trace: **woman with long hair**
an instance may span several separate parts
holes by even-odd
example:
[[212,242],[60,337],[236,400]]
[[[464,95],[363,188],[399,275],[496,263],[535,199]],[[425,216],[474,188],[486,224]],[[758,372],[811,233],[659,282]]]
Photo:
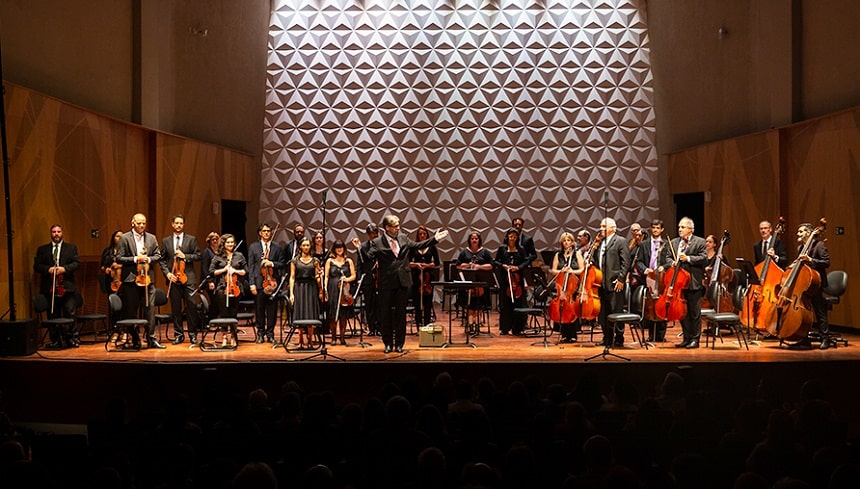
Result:
[[335,240],[328,259],[325,263],[324,275],[325,279],[324,286],[327,292],[328,299],[328,317],[332,338],[332,344],[334,344],[339,331],[339,341],[341,345],[346,345],[345,338],[345,332],[348,318],[351,317],[353,311],[350,290],[350,285],[357,278],[356,268],[352,259],[347,256],[345,243],[341,240]]
[[[232,234],[224,234],[221,238],[218,249],[218,253],[212,258],[208,272],[213,275],[215,280],[215,295],[220,318],[236,318],[241,294],[243,280],[247,273],[247,262],[242,253],[235,250],[237,244]],[[224,337],[227,343],[221,346],[229,346],[229,342],[233,339],[236,331],[231,332],[225,332]]]
[[[290,300],[292,307],[292,320],[320,320],[321,286],[322,265],[311,253],[312,244],[308,238],[304,238],[299,242],[300,254],[290,262],[290,271],[289,286]],[[299,329],[299,337],[300,349],[313,349],[312,340],[314,332],[314,327],[307,327],[307,339],[305,339],[305,331]]]
[[[410,251],[409,265],[412,273],[412,295],[416,325],[420,327],[431,323],[434,315],[433,302],[433,287],[430,282],[435,279],[433,271],[439,268],[441,263],[436,245],[431,245],[426,248],[420,249],[414,249]],[[431,235],[426,226],[422,225],[417,228],[415,241],[419,242],[429,239]]]

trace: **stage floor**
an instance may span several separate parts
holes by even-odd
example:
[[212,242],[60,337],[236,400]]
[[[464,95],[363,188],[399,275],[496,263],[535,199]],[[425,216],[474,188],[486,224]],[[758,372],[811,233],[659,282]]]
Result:
[[[553,333],[545,338],[540,333],[524,336],[500,335],[497,314],[490,314],[490,327],[482,326],[480,335],[467,339],[463,325],[456,319],[451,326],[450,339],[447,313],[441,312],[435,324],[442,327],[442,335],[435,337],[437,343],[444,342],[444,346],[421,346],[416,327],[410,327],[403,353],[384,353],[381,337],[347,335],[347,345],[329,345],[326,350],[328,356],[316,355],[320,351],[302,351],[297,349],[297,338],[293,338],[288,346],[255,343],[253,326],[240,324],[239,345],[235,350],[204,351],[189,344],[172,345],[167,338],[161,338],[166,349],[143,349],[139,351],[106,351],[103,341],[62,350],[41,349],[34,355],[9,359],[20,361],[59,361],[160,363],[211,362],[267,362],[338,361],[337,356],[348,362],[528,362],[582,362],[597,355],[592,361],[626,361],[612,355],[602,356],[604,349],[594,344],[601,339],[600,331],[580,333],[577,343],[559,343],[559,333]],[[816,343],[811,350],[793,350],[775,340],[750,341],[748,349],[736,336],[726,332],[717,338],[714,346],[704,344],[708,336],[704,333],[699,349],[676,348],[675,344],[679,342],[680,324],[670,323],[667,332],[667,341],[647,347],[641,345],[633,338],[630,328],[625,329],[625,348],[612,348],[607,352],[628,358],[633,362],[777,362],[860,360],[860,333],[843,333],[849,345],[820,351]],[[289,329],[285,327],[283,335],[287,336]]]

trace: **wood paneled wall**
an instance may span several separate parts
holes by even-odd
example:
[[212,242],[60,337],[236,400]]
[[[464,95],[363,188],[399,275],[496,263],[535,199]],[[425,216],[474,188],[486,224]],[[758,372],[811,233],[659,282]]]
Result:
[[[7,82],[6,89],[7,140],[10,163],[10,203],[12,210],[14,276],[18,317],[32,316],[30,297],[39,285],[31,267],[36,247],[49,241],[51,224],[63,224],[66,241],[77,244],[84,266],[76,279],[84,295],[84,311],[104,310],[107,302],[98,291],[95,266],[114,229],[128,230],[133,213],[144,212],[148,219],[148,231],[161,238],[171,232],[169,217],[177,212],[186,215],[186,230],[202,239],[209,231],[221,229],[221,215],[213,213],[213,204],[228,199],[253,202],[259,199],[256,193],[259,165],[248,155],[228,149],[155,131],[90,112]],[[0,306],[8,307],[8,281],[0,279]],[[8,251],[5,238],[0,244],[0,259],[5,270]],[[91,237],[91,230],[98,230],[99,238]],[[158,272],[157,285],[165,281]]]
[[[732,240],[725,254],[731,263],[736,256],[753,258],[752,245],[759,240],[758,222],[766,218],[775,223],[779,216],[784,216],[788,223],[785,239],[789,245],[791,260],[796,257],[796,225],[805,222],[817,223],[820,217],[828,218],[827,245],[831,255],[831,270],[846,270],[849,275],[849,286],[840,304],[835,306],[830,317],[831,324],[860,327],[860,308],[853,306],[860,303],[860,287],[856,283],[860,275],[860,247],[857,242],[860,219],[857,211],[860,197],[860,107],[799,124],[695,147],[669,155],[669,187],[672,194],[691,192],[706,192],[705,223],[697,223],[696,235],[718,234],[727,228],[732,234]],[[844,228],[844,234],[837,234],[836,227]]]

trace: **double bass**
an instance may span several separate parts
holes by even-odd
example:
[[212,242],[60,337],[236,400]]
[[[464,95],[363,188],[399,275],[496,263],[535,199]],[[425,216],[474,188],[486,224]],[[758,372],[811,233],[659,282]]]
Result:
[[706,287],[708,298],[717,298],[717,303],[711,303],[711,307],[718,312],[734,312],[734,306],[731,292],[737,285],[737,278],[734,274],[733,270],[722,263],[722,256],[724,245],[730,241],[730,235],[728,230],[725,230],[715,257],[715,263],[711,274],[706,278],[707,282]]
[[[598,289],[602,283],[603,279],[603,275],[601,270],[591,265],[591,260],[587,260],[580,279],[577,299],[573,302],[575,316],[585,320],[592,320],[598,317],[600,313],[601,306]],[[589,257],[594,256],[594,252],[598,249],[603,238],[602,234],[598,234],[589,252]]]
[[[744,309],[741,315],[741,321],[745,326],[762,331],[776,331],[778,296],[777,290],[785,272],[773,259],[769,253],[762,262],[756,265],[755,270],[758,276],[759,284],[751,285],[747,293],[747,299],[744,304]],[[780,217],[774,232],[774,240],[780,240],[785,230],[786,222],[784,217]]]
[[553,322],[561,324],[568,324],[573,323],[576,319],[575,299],[580,280],[578,275],[573,273],[572,260],[577,256],[574,249],[567,261],[567,270],[558,272],[555,277],[555,282],[557,294],[549,303],[547,312],[549,317]]
[[688,286],[691,281],[691,276],[690,272],[682,268],[682,264],[679,262],[678,257],[670,241],[669,246],[675,260],[675,264],[671,267],[665,270],[661,283],[661,292],[655,303],[655,313],[660,320],[665,321],[678,321],[687,315],[687,307],[686,300],[683,296],[682,291]]
[[812,230],[794,262],[787,268],[779,287],[778,303],[779,315],[778,323],[775,333],[779,338],[790,341],[805,339],[815,318],[811,302],[811,296],[819,291],[821,283],[821,277],[815,269],[804,263],[801,257],[808,256],[816,237],[826,229],[827,222],[825,218],[821,218],[817,227]]

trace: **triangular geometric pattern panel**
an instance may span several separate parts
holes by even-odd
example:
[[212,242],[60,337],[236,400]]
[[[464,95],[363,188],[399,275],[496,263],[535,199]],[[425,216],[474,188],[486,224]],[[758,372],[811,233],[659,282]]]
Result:
[[400,216],[404,230],[411,233],[419,224],[451,231],[440,250],[444,260],[463,247],[468,231],[478,230],[493,251],[514,216],[522,216],[539,249],[555,248],[560,233],[586,227],[596,231],[604,214],[615,218],[623,231],[633,220],[642,222],[657,215],[657,164],[652,80],[644,2],[629,0],[483,0],[278,0],[271,17],[260,219],[274,220],[290,230],[296,222],[318,231],[326,218],[327,240],[364,237],[363,228],[390,213]]

